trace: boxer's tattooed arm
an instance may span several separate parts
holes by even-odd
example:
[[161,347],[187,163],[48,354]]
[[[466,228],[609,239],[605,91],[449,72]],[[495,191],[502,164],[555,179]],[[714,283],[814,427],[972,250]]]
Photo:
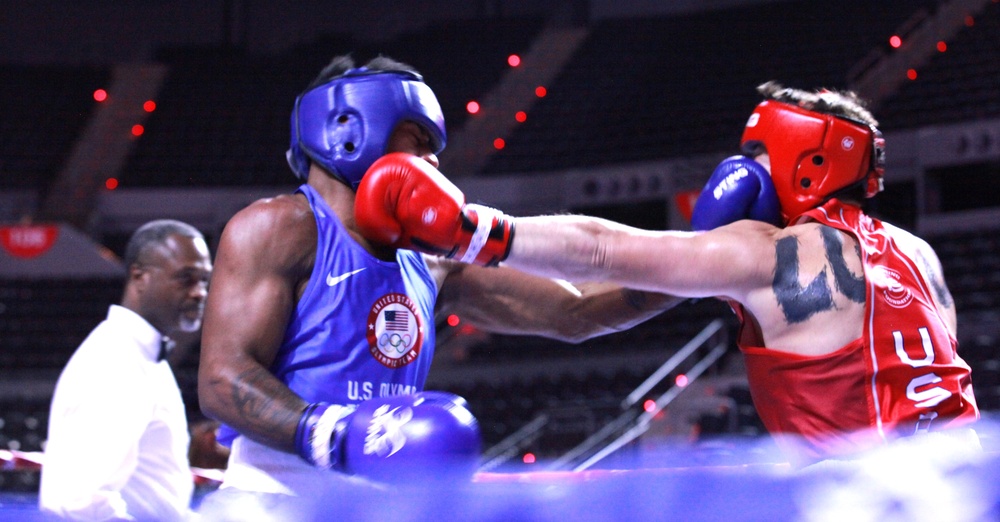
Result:
[[269,437],[279,437],[282,430],[277,426],[290,426],[294,437],[294,430],[301,412],[295,410],[296,397],[265,369],[261,367],[247,369],[239,374],[232,384],[232,400],[240,416],[253,427],[254,431]]
[[[831,227],[822,227],[820,231],[823,239],[827,257],[833,272],[835,288],[852,301],[862,304],[865,300],[865,281],[863,276],[855,277],[848,268],[843,253],[843,241],[837,230]],[[858,253],[860,259],[860,248],[855,248]]]
[[943,275],[936,269],[935,269],[924,255],[918,253],[917,258],[929,280],[938,300],[943,307],[947,308],[951,308],[953,302],[952,297],[944,281]]
[[831,291],[826,281],[827,277],[825,267],[806,287],[799,284],[799,272],[798,239],[794,236],[780,238],[776,243],[776,265],[772,288],[788,323],[796,323],[804,321],[816,313],[827,310],[833,309],[834,305]]

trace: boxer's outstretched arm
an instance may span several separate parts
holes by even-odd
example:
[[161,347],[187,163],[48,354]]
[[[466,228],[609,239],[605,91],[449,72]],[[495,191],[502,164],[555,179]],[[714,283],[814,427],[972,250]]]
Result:
[[216,257],[216,264],[206,305],[198,383],[200,405],[206,415],[229,425],[251,439],[287,451],[294,452],[295,429],[306,403],[267,370],[276,356],[295,301],[298,283],[308,271],[315,253],[316,233],[315,222],[303,197],[284,196],[255,203],[235,215],[227,225],[221,238]]
[[492,332],[541,335],[574,342],[628,328],[671,307],[681,300],[673,297],[626,289],[613,285],[590,285],[579,287],[508,270],[483,271],[476,267],[458,265],[452,261],[488,266],[496,265],[508,255],[511,243],[517,241],[514,219],[494,209],[466,203],[463,193],[433,166],[414,156],[398,153],[385,155],[373,164],[358,188],[354,213],[360,230],[370,241],[399,248],[409,248],[450,259],[429,259],[441,290],[439,310],[459,313],[473,324]]
[[744,220],[706,232],[652,231],[639,229],[602,219],[584,216],[540,216],[515,219],[518,232],[505,264],[538,275],[582,281],[610,282],[632,288],[686,297],[706,297],[725,296],[744,302],[751,292],[770,289],[774,271],[774,245],[778,237],[792,232],[758,221]]
[[576,343],[598,336],[625,330],[668,310],[685,299],[668,295],[631,289],[608,283],[575,283],[535,276],[506,267],[485,268],[432,257],[427,259],[433,268],[443,270],[444,276],[438,301],[439,312],[458,314],[465,321],[489,332],[507,334],[536,335]]
[[[359,185],[354,213],[361,232],[373,242],[401,248],[409,248],[478,265],[493,265],[502,263],[536,275],[572,281],[604,282],[641,290],[684,297],[726,296],[740,300],[756,290],[769,289],[773,278],[775,240],[782,230],[768,223],[746,219],[703,233],[642,230],[606,220],[582,216],[548,216],[513,218],[493,209],[466,204],[463,192],[428,163],[407,154],[388,154],[375,163]],[[530,307],[539,303],[515,297],[506,310],[516,306]],[[759,182],[748,173],[734,178]],[[713,220],[712,227],[730,221],[731,216],[724,220]],[[743,208],[742,214],[754,215]],[[756,173],[763,177],[763,167]],[[442,283],[444,291],[451,285]]]

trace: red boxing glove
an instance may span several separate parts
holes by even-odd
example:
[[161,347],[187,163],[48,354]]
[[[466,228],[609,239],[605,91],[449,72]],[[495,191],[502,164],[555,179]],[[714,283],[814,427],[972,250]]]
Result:
[[495,266],[508,256],[514,232],[514,220],[497,210],[474,204],[466,204],[463,193],[434,167],[419,157],[403,153],[390,153],[376,160],[367,171],[357,189],[355,205],[355,216],[361,232],[369,240],[398,248],[407,248],[485,266]]

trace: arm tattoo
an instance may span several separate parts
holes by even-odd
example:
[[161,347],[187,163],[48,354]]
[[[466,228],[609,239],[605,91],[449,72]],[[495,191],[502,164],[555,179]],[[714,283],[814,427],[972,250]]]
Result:
[[799,284],[798,240],[795,236],[780,238],[776,243],[776,265],[772,288],[788,323],[796,323],[804,321],[814,314],[823,311],[833,309],[832,293],[826,281],[826,272],[825,267],[805,288]]
[[942,307],[949,308],[952,306],[952,297],[945,283],[941,274],[931,266],[927,259],[923,255],[918,253],[918,259],[929,279],[929,282],[933,289]]
[[864,276],[855,277],[848,268],[843,253],[843,243],[839,233],[831,227],[822,227],[820,231],[824,242],[827,258],[833,271],[836,288],[850,300],[859,303],[865,303],[865,283]]
[[281,387],[275,377],[262,368],[251,368],[239,374],[232,385],[232,399],[235,406],[241,416],[262,431],[277,431],[273,426],[297,421],[297,415],[288,413],[286,409],[281,407],[281,395],[291,393]]

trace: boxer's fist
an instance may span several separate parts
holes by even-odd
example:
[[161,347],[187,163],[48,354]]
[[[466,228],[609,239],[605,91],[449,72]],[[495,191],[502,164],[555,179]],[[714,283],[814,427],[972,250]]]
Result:
[[716,168],[696,201],[692,215],[692,229],[697,230],[710,230],[743,219],[750,219],[767,222],[776,226],[782,226],[780,207],[774,186],[769,174],[763,166],[752,159],[744,156],[733,156],[722,161]]
[[[329,452],[329,458],[303,455],[308,461],[320,465],[328,464],[332,469],[382,482],[409,483],[434,479],[457,480],[469,480],[477,469],[480,455],[480,435],[477,421],[462,398],[445,392],[423,392],[415,394],[372,399],[363,402],[355,409],[335,411],[332,415],[337,420],[325,423],[322,419],[326,412],[339,407],[317,406],[324,409],[311,431],[319,432],[318,443],[310,445],[316,450]],[[333,431],[326,437],[327,425],[333,425]],[[322,447],[323,439],[328,441],[327,450]]]
[[461,397],[442,392],[423,392],[412,395],[406,395],[366,401],[360,405],[353,415],[344,444],[344,471],[385,482],[423,480],[435,477],[469,481],[478,467],[481,443],[478,423]]
[[362,234],[372,241],[399,248],[409,248],[466,262],[489,266],[496,265],[508,256],[515,226],[510,217],[490,208],[466,203],[462,192],[429,163],[415,156],[402,153],[390,153],[375,161],[362,179],[357,191],[355,205],[355,216]]

